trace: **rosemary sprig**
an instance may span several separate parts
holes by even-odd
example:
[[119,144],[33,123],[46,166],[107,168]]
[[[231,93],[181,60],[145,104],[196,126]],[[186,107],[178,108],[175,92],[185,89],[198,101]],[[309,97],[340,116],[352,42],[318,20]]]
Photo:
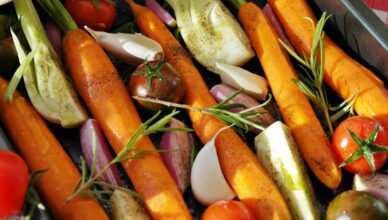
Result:
[[283,47],[287,50],[289,54],[297,60],[301,65],[306,75],[300,75],[299,78],[301,79],[293,79],[293,81],[306,96],[317,106],[323,111],[327,125],[332,136],[333,132],[333,128],[330,117],[329,112],[329,106],[326,92],[323,86],[323,71],[325,59],[324,44],[324,33],[323,28],[328,19],[332,16],[331,15],[327,16],[325,11],[321,17],[316,26],[311,18],[306,17],[307,20],[312,24],[313,28],[313,40],[310,52],[310,57],[305,56],[301,57],[292,49],[287,45],[280,39],[279,40]]
[[29,181],[28,188],[26,196],[26,201],[28,209],[25,210],[25,215],[23,215],[22,220],[31,220],[35,212],[36,208],[41,207],[39,208],[44,209],[44,207],[40,200],[39,196],[34,188],[35,183],[49,170],[47,169],[43,170],[33,171],[29,176]]
[[334,113],[331,117],[331,122],[334,123],[344,116],[347,115],[348,117],[356,115],[355,114],[354,109],[354,105],[359,93],[359,90],[356,91],[350,96],[336,107],[331,107],[329,108],[331,112],[335,112]]
[[[296,52],[280,39],[279,40],[281,44],[287,51],[287,52],[299,62],[301,67],[305,73],[305,75],[299,74],[299,79],[294,79],[292,80],[298,87],[310,100],[314,104],[323,112],[327,126],[331,135],[333,135],[333,124],[334,122],[348,113],[350,115],[354,114],[353,110],[353,106],[357,97],[358,91],[353,94],[346,100],[336,107],[331,107],[329,104],[325,88],[323,84],[323,79],[325,60],[324,38],[325,34],[323,30],[324,26],[331,16],[325,13],[324,11],[316,26],[311,18],[305,17],[313,25],[313,40],[310,52],[310,58],[303,54],[303,57],[299,56]],[[330,116],[331,110],[334,115]]]
[[[90,174],[88,176],[87,171],[86,164],[83,158],[81,156],[82,170],[82,176],[81,178],[75,187],[72,194],[67,198],[66,203],[78,196],[90,196],[98,198],[101,195],[114,193],[112,191],[117,189],[125,192],[131,195],[136,197],[140,197],[137,193],[129,189],[122,187],[103,182],[98,180],[101,175],[106,172],[109,168],[117,163],[123,162],[131,160],[142,157],[145,154],[149,152],[167,152],[163,150],[156,150],[136,149],[135,147],[138,141],[143,138],[151,134],[163,131],[173,131],[177,130],[182,131],[191,131],[191,129],[173,128],[168,128],[167,125],[175,115],[179,114],[179,111],[174,110],[170,113],[157,121],[156,120],[160,115],[161,112],[156,113],[155,115],[140,126],[134,133],[128,142],[112,161],[104,167],[99,171],[95,173],[95,168],[92,166]],[[104,188],[103,190],[89,190],[92,185],[100,186]],[[93,165],[96,161],[95,152],[95,145],[93,145]],[[101,197],[100,200],[104,200]]]
[[205,107],[199,107],[182,104],[174,103],[162,100],[146,97],[133,96],[133,98],[137,100],[160,104],[165,106],[172,107],[180,108],[202,112],[210,115],[220,120],[225,123],[229,124],[233,124],[235,129],[241,134],[249,131],[250,127],[256,128],[263,131],[266,127],[263,123],[256,121],[250,120],[253,118],[266,112],[255,111],[255,110],[263,107],[271,101],[272,97],[270,94],[269,97],[265,102],[260,105],[252,107],[236,113],[228,111],[229,109],[241,107],[247,107],[242,104],[228,104],[228,102],[236,97],[244,89],[240,89],[230,96],[221,102],[213,106]]

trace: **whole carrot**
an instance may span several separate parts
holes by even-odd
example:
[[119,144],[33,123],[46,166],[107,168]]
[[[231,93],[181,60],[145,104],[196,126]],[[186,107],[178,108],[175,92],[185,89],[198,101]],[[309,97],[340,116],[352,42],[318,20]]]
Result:
[[243,26],[249,37],[263,68],[280,111],[286,123],[289,127],[303,157],[313,172],[318,178],[322,182],[331,189],[337,188],[341,181],[341,171],[338,167],[334,156],[331,150],[329,141],[307,98],[292,81],[292,79],[297,79],[295,72],[286,52],[283,49],[278,40],[278,35],[259,7],[252,3],[246,3],[239,8],[239,18]]
[[[232,129],[228,129],[220,134],[216,141],[216,147],[221,167],[228,181],[242,202],[246,204],[255,215],[257,219],[291,219],[289,210],[277,187],[259,163],[258,160],[247,146]],[[153,12],[145,7],[135,4],[132,0],[127,0],[136,18],[137,23],[140,29],[144,34],[157,41],[162,47],[169,62],[181,75],[186,88],[185,103],[192,106],[203,107],[211,106],[216,104],[199,72],[193,64],[190,56]],[[203,143],[208,142],[218,130],[226,125],[215,118],[197,111],[190,110],[189,114],[194,130]]]
[[[101,47],[84,31],[79,29],[70,31],[65,35],[62,45],[65,61],[70,71],[71,76],[78,91],[93,115],[97,120],[109,142],[117,154],[118,154],[130,139],[137,128],[141,126],[141,120],[124,84],[112,63]],[[176,185],[162,161],[159,153],[146,153],[140,158],[129,161],[123,163],[124,169],[129,176],[136,190],[143,198],[145,204],[149,212],[154,219],[191,219],[190,214],[182,197]],[[149,138],[142,138],[135,147],[138,149],[156,150]]]
[[[97,42],[88,34],[84,31],[78,28],[74,21],[59,0],[39,0],[39,2],[60,25],[65,33],[62,44],[64,59],[77,90],[102,129],[110,144],[118,155],[136,131],[142,124],[141,120],[125,86],[117,71],[109,58]],[[150,152],[144,154],[139,158],[122,162],[124,168],[136,190],[140,195],[150,215],[155,219],[192,219],[190,213],[175,183],[164,164],[159,154],[155,152]],[[147,137],[138,141],[135,147],[137,149],[156,150],[150,139]]]
[[16,149],[20,153],[27,163],[31,171],[47,170],[37,183],[37,187],[41,195],[49,209],[55,219],[61,219],[66,220],[70,219],[77,220],[93,219],[100,220],[108,220],[108,217],[102,208],[96,200],[88,197],[79,197],[66,204],[65,202],[67,198],[72,192],[75,186],[81,177],[79,172],[58,141],[48,128],[44,121],[28,101],[27,101],[17,92],[14,93],[14,99],[12,103],[3,100],[4,93],[9,83],[4,79],[0,77],[0,112],[1,120],[12,140]]
[[[344,99],[346,99],[357,91],[359,92],[355,105],[355,109],[358,114],[376,118],[381,122],[383,126],[388,127],[388,93],[382,81],[376,77],[373,73],[351,58],[334,43],[327,35],[324,40],[325,52],[324,81],[338,94]],[[313,27],[310,22],[305,19],[305,17],[310,17],[316,25],[316,19],[311,9],[305,0],[268,0],[271,6],[279,18],[291,42],[299,54],[304,54],[309,55],[313,37],[312,32]]]

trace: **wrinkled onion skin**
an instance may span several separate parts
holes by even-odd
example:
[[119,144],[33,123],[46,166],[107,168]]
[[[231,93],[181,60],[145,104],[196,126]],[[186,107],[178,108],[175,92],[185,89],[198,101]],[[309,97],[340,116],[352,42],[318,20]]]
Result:
[[[181,193],[182,193],[186,190],[190,183],[190,157],[193,145],[193,139],[192,135],[188,132],[182,131],[169,131],[164,133],[161,139],[160,144],[160,149],[165,150],[171,150],[171,152],[165,152],[161,153],[163,159],[169,171],[176,183]],[[176,119],[172,119],[168,127],[175,128],[186,128],[186,125],[182,122]]]
[[[103,135],[99,127],[96,119],[88,119],[82,126],[80,130],[81,142],[82,152],[88,167],[91,168],[93,160],[93,139],[95,136],[96,150],[96,154],[95,173],[99,172],[102,168],[109,164],[113,159],[113,158],[109,150]],[[106,172],[101,175],[99,179],[102,181],[113,185],[120,186],[122,185],[118,172],[117,166],[113,165]]]

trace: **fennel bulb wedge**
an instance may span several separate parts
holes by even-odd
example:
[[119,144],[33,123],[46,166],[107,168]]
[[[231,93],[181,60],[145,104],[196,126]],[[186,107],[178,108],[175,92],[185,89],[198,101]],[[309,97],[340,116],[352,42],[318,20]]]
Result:
[[220,0],[166,0],[174,10],[178,26],[182,37],[187,47],[199,63],[206,67],[212,67],[217,62],[238,66],[242,65],[255,55],[251,47],[250,42],[244,31],[231,13]]
[[[79,125],[88,119],[88,116],[71,84],[68,80],[63,68],[62,64],[47,37],[38,15],[31,0],[13,0],[17,15],[20,20],[22,29],[32,50],[36,50],[33,60],[23,75],[23,77],[29,97],[33,105],[40,114],[47,120],[53,123],[61,124],[64,127],[74,127]],[[15,44],[20,62],[25,59],[25,53],[19,42],[14,38]]]
[[271,125],[255,138],[255,145],[258,157],[263,166],[277,184],[282,194],[287,202],[293,216],[293,219],[312,219],[319,219],[319,214],[315,197],[314,192],[307,173],[304,162],[299,153],[296,145],[292,137],[290,130],[286,125],[279,121],[277,121]]

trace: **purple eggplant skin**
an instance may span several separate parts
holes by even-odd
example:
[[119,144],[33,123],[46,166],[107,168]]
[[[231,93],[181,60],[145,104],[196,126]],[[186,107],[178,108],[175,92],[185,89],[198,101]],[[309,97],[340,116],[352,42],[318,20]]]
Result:
[[[184,131],[166,131],[162,136],[160,143],[160,150],[171,150],[171,152],[166,152],[160,153],[171,175],[175,181],[181,193],[182,193],[186,190],[190,183],[190,173],[191,169],[190,162],[190,157],[193,145],[193,138],[191,133]],[[176,119],[172,119],[168,127],[175,128],[187,128],[187,126],[182,122]]]
[[[99,172],[102,168],[109,164],[113,159],[110,151],[109,150],[103,135],[98,125],[97,120],[93,119],[89,119],[82,125],[80,131],[82,152],[88,167],[91,168],[93,160],[93,137],[95,137],[96,149],[96,154],[95,173]],[[119,176],[118,170],[116,165],[113,165],[104,173],[100,176],[99,180],[110,184],[118,186],[123,186]]]
[[384,201],[366,192],[350,190],[342,193],[333,199],[330,203],[327,209],[326,216],[326,220],[338,220],[342,219],[361,220],[365,220],[369,219],[374,220],[388,220],[388,206],[384,202]]
[[[210,92],[217,102],[220,102],[229,97],[237,91],[238,90],[234,88],[224,84],[217,84],[211,88]],[[259,103],[254,99],[248,95],[242,92],[242,93],[238,94],[235,98],[229,101],[228,104],[237,104],[237,103],[245,105],[248,108],[259,105]],[[276,121],[274,119],[269,113],[264,113],[260,115],[259,115],[252,119],[252,120],[261,122],[265,124],[265,125],[269,125]],[[234,109],[230,109],[230,111],[235,112],[239,112],[245,109],[243,108],[232,108]],[[267,112],[265,108],[259,108],[258,111],[263,112]],[[254,132],[259,133],[258,129],[253,129]]]

